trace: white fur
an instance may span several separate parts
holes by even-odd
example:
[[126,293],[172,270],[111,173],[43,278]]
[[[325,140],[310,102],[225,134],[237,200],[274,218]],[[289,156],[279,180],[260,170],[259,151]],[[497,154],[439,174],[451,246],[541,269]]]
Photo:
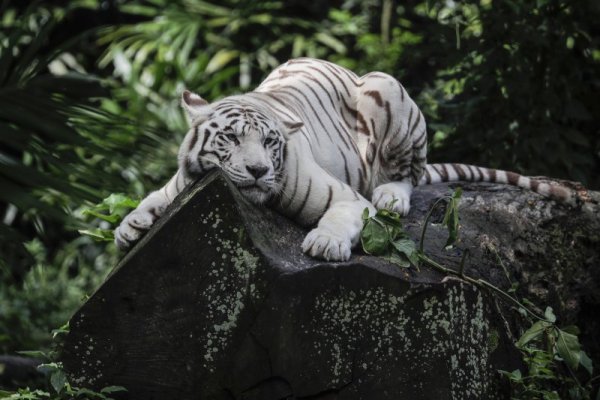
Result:
[[[199,96],[189,92],[184,93],[182,103],[192,128],[185,138],[180,150],[178,174],[163,188],[144,199],[138,208],[126,217],[115,233],[117,246],[127,248],[144,233],[191,179],[187,174],[200,175],[214,167],[220,167],[250,200],[258,205],[275,197],[274,209],[305,226],[313,228],[302,242],[302,250],[310,256],[331,261],[344,261],[350,258],[352,249],[358,242],[363,224],[362,214],[365,207],[371,215],[378,209],[389,208],[403,215],[408,214],[413,183],[419,182],[425,162],[425,122],[417,107],[395,79],[383,73],[373,73],[360,77],[335,65],[317,60],[302,59],[290,61],[278,68],[252,93],[230,97],[209,105]],[[287,156],[279,170],[275,167],[279,159],[266,148],[262,131],[277,132],[277,140],[286,140]],[[266,117],[267,130],[260,131],[248,126],[247,110],[262,112]],[[216,126],[228,128],[237,136],[236,142],[224,141],[225,131],[209,140],[203,140],[202,134]],[[265,174],[257,179],[247,170],[252,165],[266,168]],[[228,108],[229,104],[239,105],[239,111],[233,118],[219,112]],[[214,148],[227,152],[228,158],[221,160],[214,153]],[[404,155],[402,160],[394,159],[389,149]],[[311,71],[310,76],[322,80],[319,84],[306,77],[305,71]],[[334,82],[344,82],[333,88]],[[329,73],[329,79],[321,78]]]

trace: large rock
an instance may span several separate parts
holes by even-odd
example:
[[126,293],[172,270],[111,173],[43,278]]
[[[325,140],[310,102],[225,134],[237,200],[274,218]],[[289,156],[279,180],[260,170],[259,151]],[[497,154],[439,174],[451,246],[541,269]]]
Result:
[[[420,272],[403,269],[357,252],[348,263],[327,263],[303,256],[299,247],[306,232],[270,210],[251,206],[220,174],[212,174],[187,190],[145,238],[121,262],[107,280],[73,317],[62,358],[74,384],[95,386],[120,385],[127,387],[126,399],[454,399],[508,399],[507,386],[496,370],[519,367],[519,357],[512,343],[518,321],[498,306],[495,297],[457,279],[445,277],[423,266]],[[469,274],[484,277],[501,286],[509,286],[506,273],[522,284],[522,292],[552,304],[568,323],[586,317],[599,302],[597,294],[600,220],[594,205],[581,212],[541,199],[538,195],[502,186],[466,185],[461,206],[462,243],[453,251],[441,250],[447,236],[440,225],[429,225],[425,248],[432,257],[454,269],[460,263],[460,249],[470,248]],[[418,240],[425,214],[437,198],[448,192],[446,184],[416,189],[411,213],[405,223],[411,236]],[[589,339],[598,326],[582,326]],[[434,213],[434,221],[441,219],[442,210]]]

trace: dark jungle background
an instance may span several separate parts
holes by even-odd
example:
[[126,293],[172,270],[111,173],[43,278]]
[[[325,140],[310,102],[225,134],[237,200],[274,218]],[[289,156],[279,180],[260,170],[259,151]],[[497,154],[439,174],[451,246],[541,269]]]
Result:
[[[82,229],[102,237],[112,224],[83,211],[115,192],[139,199],[162,184],[175,170],[178,144],[187,130],[178,98],[186,87],[210,100],[253,88],[272,69],[289,58],[303,56],[323,58],[343,65],[361,74],[374,70],[389,72],[400,80],[423,111],[428,122],[431,161],[465,162],[579,181],[591,188],[600,189],[600,2],[593,0],[574,1],[558,0],[404,1],[388,0],[306,1],[206,0],[85,0],[77,1],[2,1],[0,12],[0,354],[13,354],[17,350],[46,349],[51,343],[51,329],[61,326],[102,280],[119,257],[113,244],[78,233]],[[104,204],[118,214],[124,204],[114,197]]]

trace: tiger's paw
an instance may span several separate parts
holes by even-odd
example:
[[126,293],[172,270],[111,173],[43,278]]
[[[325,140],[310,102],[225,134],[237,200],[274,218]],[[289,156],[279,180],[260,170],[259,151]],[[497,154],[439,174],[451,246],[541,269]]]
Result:
[[151,227],[157,218],[156,214],[148,210],[144,210],[136,209],[124,218],[120,225],[116,229],[114,233],[116,246],[121,250],[127,250],[145,234]]
[[410,209],[410,198],[412,191],[412,186],[410,183],[402,182],[393,182],[378,186],[373,192],[372,199],[372,203],[378,210],[387,209],[398,213],[403,216],[407,215]]
[[308,233],[303,242],[302,249],[305,253],[313,257],[323,259],[329,261],[347,261],[351,255],[351,240],[332,233],[329,230],[317,227]]

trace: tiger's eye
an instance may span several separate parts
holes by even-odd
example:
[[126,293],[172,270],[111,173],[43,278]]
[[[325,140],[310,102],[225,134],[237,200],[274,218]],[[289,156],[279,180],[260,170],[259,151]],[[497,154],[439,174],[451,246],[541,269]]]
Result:
[[270,137],[269,137],[265,139],[264,144],[266,146],[268,146],[275,143],[275,139],[274,139]]
[[238,141],[237,135],[230,133],[226,134],[225,133],[225,137],[229,140],[232,141],[235,145],[239,144],[239,139]]

